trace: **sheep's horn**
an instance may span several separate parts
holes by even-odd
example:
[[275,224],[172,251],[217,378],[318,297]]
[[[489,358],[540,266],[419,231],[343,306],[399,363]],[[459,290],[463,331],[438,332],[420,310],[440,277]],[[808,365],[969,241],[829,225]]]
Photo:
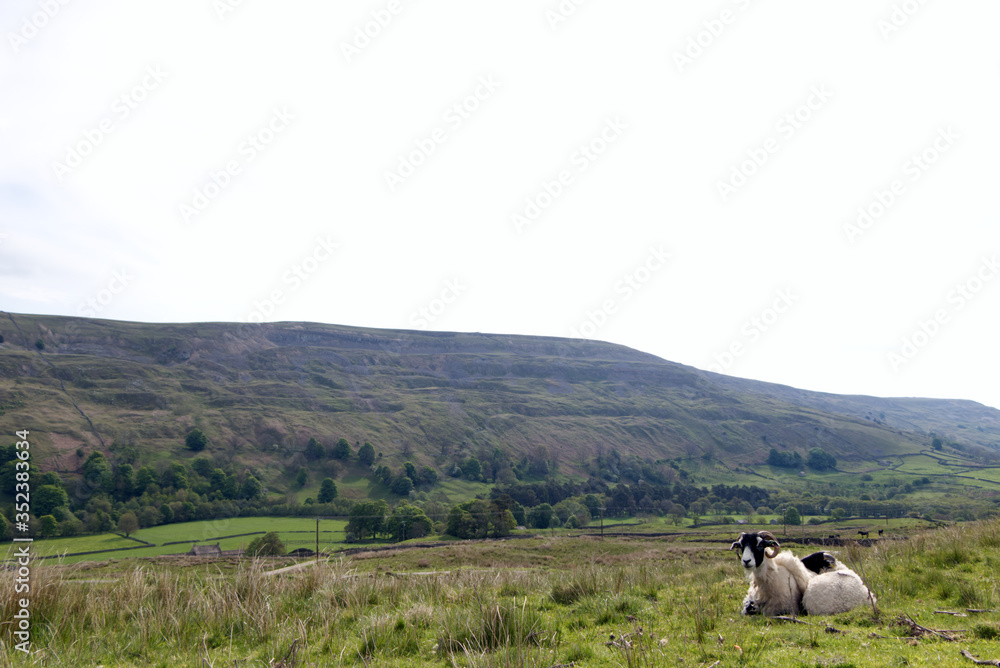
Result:
[[[764,539],[764,544],[765,548],[764,553],[767,558],[773,559],[780,551],[780,544],[771,532],[760,532],[760,536]],[[768,553],[767,548],[773,548],[773,552]]]

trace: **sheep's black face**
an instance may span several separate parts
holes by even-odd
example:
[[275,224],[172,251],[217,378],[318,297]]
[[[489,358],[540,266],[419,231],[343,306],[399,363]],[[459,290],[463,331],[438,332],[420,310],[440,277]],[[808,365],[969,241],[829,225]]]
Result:
[[742,566],[746,569],[760,567],[765,558],[765,549],[777,547],[778,543],[768,531],[759,533],[742,533],[736,542],[732,544],[732,549],[739,553]]

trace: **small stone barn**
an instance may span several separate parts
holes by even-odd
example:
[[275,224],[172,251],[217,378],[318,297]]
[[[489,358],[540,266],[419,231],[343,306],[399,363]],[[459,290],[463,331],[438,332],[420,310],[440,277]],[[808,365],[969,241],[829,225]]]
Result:
[[190,552],[188,554],[191,556],[206,556],[217,557],[222,555],[220,544],[217,543],[213,545],[193,545]]

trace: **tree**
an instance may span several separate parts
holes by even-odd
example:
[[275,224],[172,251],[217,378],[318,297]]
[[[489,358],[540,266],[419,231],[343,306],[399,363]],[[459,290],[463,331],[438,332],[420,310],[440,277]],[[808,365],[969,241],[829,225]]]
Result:
[[482,469],[480,461],[474,457],[470,457],[461,464],[462,473],[470,480],[477,481],[482,477]]
[[79,520],[75,518],[69,518],[59,522],[59,535],[62,536],[69,537],[78,535],[83,532],[84,527],[83,523]]
[[116,467],[112,477],[113,491],[115,499],[123,502],[131,498],[134,492],[134,486],[133,477],[134,473],[133,468],[129,463],[121,463]]
[[376,481],[387,486],[391,484],[393,476],[391,469],[384,465],[380,465],[373,471],[373,476]]
[[305,449],[305,454],[306,458],[313,461],[322,459],[325,454],[324,448],[315,437],[311,437],[308,442]]
[[164,488],[171,487],[175,489],[187,489],[189,485],[186,466],[176,461],[168,468],[164,470],[160,477],[160,485]]
[[338,494],[338,490],[333,479],[326,477],[321,483],[318,498],[318,503],[328,503],[334,500]]
[[366,466],[371,466],[375,460],[375,451],[373,446],[370,443],[366,442],[358,449],[358,458],[360,463]]
[[544,445],[540,445],[530,454],[528,471],[529,475],[543,477],[549,474],[549,467],[548,463],[549,455],[548,448]]
[[133,512],[129,511],[122,514],[119,519],[118,524],[118,530],[127,537],[139,529],[139,525],[137,517]]
[[456,537],[466,539],[487,537],[490,521],[489,507],[485,501],[477,499],[453,507],[448,515],[446,533]]
[[86,521],[86,530],[91,533],[101,533],[109,531],[114,527],[112,520],[108,514],[101,510],[94,512],[88,513]]
[[61,486],[49,485],[41,485],[31,498],[32,504],[32,509],[37,516],[47,515],[52,514],[53,510],[59,507],[68,505],[68,497],[65,491]]
[[154,506],[148,505],[141,508],[137,516],[141,528],[143,528],[156,525],[162,522],[162,515]]
[[551,505],[547,503],[543,503],[530,509],[527,515],[527,520],[532,527],[543,529],[549,528],[553,514],[553,509]]
[[172,508],[167,504],[165,503],[160,506],[160,513],[162,517],[162,523],[169,523],[173,522],[174,518],[174,513]]
[[494,538],[498,538],[508,536],[513,529],[518,525],[511,510],[515,503],[509,495],[504,495],[499,498],[491,501],[488,508],[489,518],[488,534]]
[[396,541],[422,537],[431,533],[432,523],[421,508],[402,501],[393,511],[386,523],[386,531],[393,536]]
[[429,466],[422,466],[419,473],[419,483],[428,486],[434,485],[439,480],[439,476],[437,471]]
[[351,456],[352,452],[350,444],[345,438],[340,438],[335,445],[331,454],[334,459],[347,459]]
[[269,532],[262,536],[258,537],[251,541],[244,552],[250,556],[282,556],[288,551],[276,532]]
[[772,466],[797,469],[801,469],[803,465],[803,460],[801,456],[798,452],[778,452],[775,448],[771,448],[766,463]]
[[295,481],[298,488],[304,487],[307,482],[308,478],[308,470],[303,466],[298,470]]
[[237,478],[234,473],[228,473],[225,478],[222,484],[221,492],[224,497],[228,499],[237,499],[240,495],[240,486]]
[[584,505],[588,508],[591,518],[595,519],[600,516],[602,505],[602,501],[594,494],[587,494],[583,500]]
[[82,471],[84,479],[93,486],[103,491],[110,492],[112,488],[112,475],[106,459],[101,452],[96,451],[91,453],[83,464]]
[[403,472],[414,484],[414,485],[418,484],[418,474],[416,468],[412,462],[406,461],[408,462],[404,462],[403,468]]
[[932,449],[936,451],[941,451],[943,448],[943,444],[941,439],[935,436],[932,440],[931,445]]
[[157,477],[155,472],[150,466],[143,466],[138,471],[135,476],[133,484],[133,493],[141,496],[146,490],[148,486],[157,482]]
[[785,510],[784,517],[784,523],[788,525],[797,526],[801,525],[802,521],[798,510],[794,506],[790,506]]
[[50,537],[58,534],[58,522],[54,516],[50,514],[49,515],[45,515],[39,518],[39,526],[40,532],[43,537]]
[[395,494],[399,496],[407,496],[414,489],[413,480],[402,472],[393,478],[389,489]]
[[38,486],[49,485],[62,486],[62,482],[57,473],[50,471],[43,474],[37,482]]
[[207,446],[208,440],[206,435],[198,428],[195,428],[189,431],[185,439],[185,444],[187,448],[193,451],[198,452],[202,450]]
[[834,456],[819,448],[812,448],[809,452],[807,460],[807,465],[811,468],[818,471],[823,470],[830,470],[836,468],[837,461]]
[[245,499],[252,500],[257,498],[263,494],[263,487],[256,477],[252,475],[247,475],[240,489],[240,496]]
[[388,511],[388,504],[384,500],[359,502],[353,505],[349,514],[349,521],[345,528],[346,532],[352,533],[360,539],[364,539],[365,535],[369,534],[372,538],[383,531],[386,515]]
[[213,469],[212,463],[207,459],[203,457],[197,457],[191,463],[190,468],[199,475],[207,479],[211,476]]

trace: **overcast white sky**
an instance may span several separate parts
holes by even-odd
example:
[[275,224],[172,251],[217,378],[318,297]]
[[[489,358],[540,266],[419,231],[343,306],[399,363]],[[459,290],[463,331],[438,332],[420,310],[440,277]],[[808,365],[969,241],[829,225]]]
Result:
[[405,0],[345,2],[239,0],[4,0],[0,20],[0,308],[13,312],[87,316],[152,322],[302,320],[360,326],[588,337],[615,342],[700,368],[829,392],[965,398],[1000,407],[997,325],[1000,320],[1000,209],[998,194],[1000,4],[990,0],[920,3],[910,0],[664,2]]

